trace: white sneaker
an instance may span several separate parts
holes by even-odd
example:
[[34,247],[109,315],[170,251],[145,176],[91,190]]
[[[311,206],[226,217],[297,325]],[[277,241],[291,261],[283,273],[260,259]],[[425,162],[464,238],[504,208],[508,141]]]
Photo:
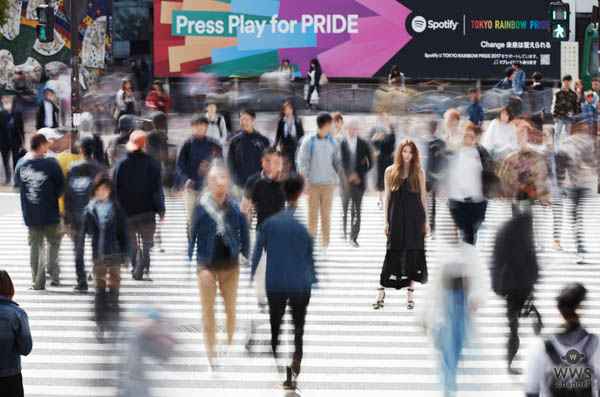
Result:
[[326,258],[328,254],[328,246],[322,246],[320,251],[321,257]]

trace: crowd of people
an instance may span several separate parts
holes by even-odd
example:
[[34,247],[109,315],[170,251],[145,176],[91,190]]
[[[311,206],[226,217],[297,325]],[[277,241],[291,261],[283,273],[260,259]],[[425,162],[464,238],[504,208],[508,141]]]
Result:
[[[149,279],[157,230],[166,217],[165,185],[185,197],[188,223],[185,233],[190,261],[195,259],[202,311],[203,331],[210,371],[219,371],[219,358],[231,348],[236,322],[236,305],[241,263],[251,264],[251,277],[255,282],[258,309],[270,315],[272,353],[276,357],[282,318],[288,303],[293,316],[295,349],[284,388],[294,389],[301,367],[305,318],[312,290],[317,282],[315,253],[326,259],[331,240],[332,204],[338,191],[342,204],[343,237],[351,248],[360,248],[361,210],[371,168],[376,167],[376,186],[387,245],[373,309],[384,310],[386,289],[407,289],[406,309],[416,309],[415,286],[429,282],[425,239],[436,230],[436,209],[444,199],[456,227],[455,255],[449,255],[436,277],[434,304],[423,304],[424,324],[432,334],[441,353],[442,383],[448,394],[456,392],[456,373],[462,347],[467,341],[471,316],[485,301],[486,291],[481,292],[481,263],[476,249],[478,232],[485,219],[488,201],[494,199],[511,202],[513,217],[499,229],[495,242],[491,268],[492,290],[506,300],[510,335],[507,345],[507,370],[516,373],[511,364],[519,348],[518,325],[521,317],[531,314],[536,316],[535,333],[542,332],[542,318],[534,303],[533,291],[539,275],[536,255],[540,245],[532,208],[539,204],[551,207],[554,221],[552,248],[561,251],[562,203],[566,197],[572,198],[578,261],[584,265],[586,253],[582,211],[583,199],[598,188],[598,92],[585,92],[583,98],[570,88],[571,76],[565,76],[552,110],[556,125],[554,134],[546,134],[537,116],[515,115],[513,106],[504,106],[483,132],[484,114],[477,89],[470,91],[471,104],[462,114],[457,108],[446,111],[442,122],[428,119],[426,151],[411,138],[399,139],[397,127],[383,111],[368,136],[360,134],[360,118],[319,112],[315,126],[306,129],[290,101],[283,104],[273,141],[256,129],[256,114],[251,108],[239,111],[240,130],[230,134],[215,102],[206,101],[206,112],[191,118],[190,134],[180,146],[173,168],[168,165],[167,127],[169,99],[160,82],[155,82],[145,103],[152,112],[153,130],[148,133],[134,128],[135,101],[131,81],[125,80],[116,97],[115,116],[118,132],[106,146],[94,131],[93,114],[83,114],[80,129],[63,135],[57,132],[59,112],[52,89],[46,89],[36,115],[36,133],[30,138],[28,153],[20,153],[25,142],[23,119],[10,97],[3,97],[0,117],[3,161],[8,183],[11,179],[10,155],[30,247],[31,291],[45,290],[47,274],[53,287],[62,284],[58,252],[65,235],[73,241],[77,292],[87,292],[89,280],[94,280],[96,335],[100,339],[119,330],[121,268],[130,265],[133,280]],[[0,348],[0,366],[0,384],[15,387],[21,381],[19,356],[32,350],[26,314],[11,301],[14,291],[8,274],[0,272],[0,312],[22,326],[5,330],[9,336]],[[580,326],[576,310],[586,294],[583,285],[569,285],[560,294],[557,303],[568,329],[545,346],[551,360],[571,348],[586,349],[597,346]],[[225,304],[227,340],[223,348],[216,347],[215,300],[219,290]],[[538,395],[542,369],[537,359],[528,371],[527,393]],[[526,76],[517,63],[506,76],[516,96],[521,94]],[[320,66],[311,62],[309,100],[312,90],[319,90]],[[87,236],[91,237],[92,261],[91,272],[86,272],[84,248]],[[306,223],[295,211],[304,193],[308,209]],[[404,84],[404,76],[397,70],[390,75],[390,84]],[[256,231],[249,230],[256,214]]]

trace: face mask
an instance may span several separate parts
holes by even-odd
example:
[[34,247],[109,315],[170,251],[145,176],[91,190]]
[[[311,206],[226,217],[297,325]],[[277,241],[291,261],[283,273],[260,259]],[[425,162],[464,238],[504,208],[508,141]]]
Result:
[[8,111],[10,111],[12,108],[12,104],[8,103],[4,104],[3,103],[3,108]]

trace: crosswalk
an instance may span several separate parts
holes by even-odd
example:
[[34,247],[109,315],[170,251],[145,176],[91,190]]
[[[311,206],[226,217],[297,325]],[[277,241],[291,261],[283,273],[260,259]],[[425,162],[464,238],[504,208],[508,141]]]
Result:
[[[341,199],[334,202],[331,244],[326,259],[317,254],[319,283],[312,295],[305,331],[304,358],[299,383],[303,396],[397,396],[399,391],[410,392],[411,396],[441,396],[435,352],[427,335],[416,323],[414,311],[407,310],[405,291],[388,291],[384,309],[375,312],[371,307],[385,253],[385,237],[383,233],[383,212],[377,208],[377,197],[367,195],[363,202],[363,223],[359,238],[360,248],[350,248],[341,237]],[[166,362],[146,360],[146,374],[153,396],[283,396],[278,383],[282,378],[268,352],[270,329],[267,316],[257,312],[255,294],[249,285],[249,269],[243,266],[240,280],[234,350],[224,359],[219,374],[208,374],[201,329],[200,302],[194,266],[186,260],[185,203],[181,197],[168,197],[167,216],[162,228],[162,253],[156,246],[152,254],[151,281],[133,281],[125,270],[121,291],[121,303],[126,330],[136,321],[135,308],[150,306],[159,310],[178,342],[172,357]],[[29,314],[34,343],[33,352],[22,360],[26,396],[115,396],[121,359],[128,346],[120,338],[101,343],[95,339],[92,313],[93,293],[77,294],[71,291],[75,278],[72,244],[65,238],[60,254],[63,285],[43,292],[29,291],[30,275],[26,230],[19,211],[0,216],[0,266],[8,270],[16,286],[15,299]],[[536,290],[537,305],[544,318],[544,334],[556,331],[561,324],[554,300],[559,287],[570,281],[583,281],[589,290],[588,301],[581,311],[584,324],[593,332],[600,332],[600,251],[596,240],[600,230],[600,197],[585,200],[585,230],[589,264],[576,265],[573,225],[568,214],[570,203],[565,203],[562,252],[551,251],[552,216],[549,208],[535,207],[535,223],[541,267],[541,280]],[[460,396],[522,396],[520,377],[506,374],[505,354],[508,332],[503,301],[490,292],[487,305],[478,312],[478,339],[464,351],[458,379]],[[446,241],[454,236],[453,224],[444,202],[438,202],[437,236],[427,239],[427,257],[430,274],[433,278],[446,253]],[[499,224],[510,217],[510,203],[493,200],[489,205],[485,223],[480,231],[478,245],[484,267],[489,261],[495,232]],[[524,319],[521,328],[521,349],[514,366],[522,369],[527,347],[534,338],[530,320]],[[291,317],[286,313],[281,351],[293,350]],[[246,330],[251,319],[255,320],[256,328],[252,356],[245,350]],[[218,339],[225,340],[223,305],[219,297],[217,303]],[[417,284],[415,296],[417,310],[424,301],[425,289]],[[299,209],[300,217],[307,217],[304,200]]]

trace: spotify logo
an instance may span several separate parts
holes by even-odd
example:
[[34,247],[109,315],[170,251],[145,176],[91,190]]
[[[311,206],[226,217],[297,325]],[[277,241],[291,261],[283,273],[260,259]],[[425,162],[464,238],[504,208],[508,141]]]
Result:
[[417,16],[412,19],[411,26],[414,31],[418,33],[419,33],[423,32],[426,28],[427,26],[427,22],[425,18],[421,16]]

